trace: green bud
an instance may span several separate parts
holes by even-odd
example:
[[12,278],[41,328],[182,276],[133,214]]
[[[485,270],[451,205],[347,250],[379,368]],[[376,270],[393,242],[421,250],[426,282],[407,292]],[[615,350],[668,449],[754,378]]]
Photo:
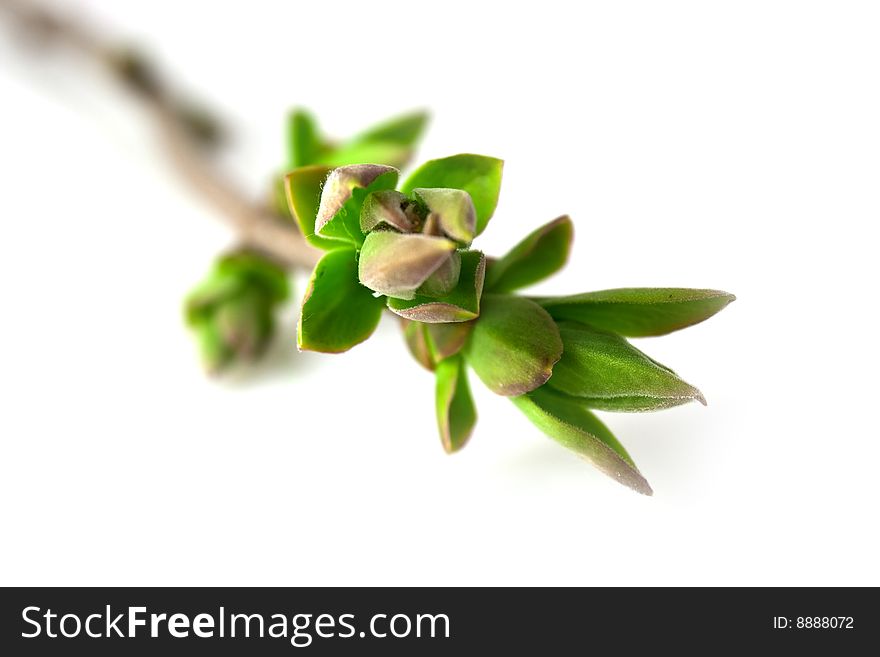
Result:
[[360,216],[360,223],[362,231],[366,233],[378,227],[386,226],[405,233],[414,231],[417,218],[413,216],[412,212],[406,212],[410,203],[404,195],[394,190],[381,190],[369,194],[364,201]]
[[448,295],[458,284],[461,268],[461,256],[457,251],[453,251],[449,256],[422,284],[415,293],[423,296],[439,298]]
[[505,396],[521,395],[542,386],[551,376],[557,363],[563,355],[563,344],[559,330],[548,313],[535,303],[522,297],[487,294],[483,298],[479,317],[475,323],[464,352],[467,361],[488,388],[497,394]]
[[367,188],[382,175],[396,173],[396,169],[388,166],[372,164],[361,164],[340,167],[333,170],[325,181],[322,191],[314,231],[320,235],[325,225],[329,223],[343,207],[352,196],[354,188]]
[[466,251],[461,253],[461,270],[458,283],[450,293],[440,299],[416,294],[412,299],[407,300],[391,297],[387,298],[387,306],[392,312],[411,320],[427,323],[465,322],[474,319],[480,315],[480,303],[485,272],[485,256],[477,251]]
[[232,362],[234,355],[223,340],[216,324],[212,321],[208,321],[199,325],[196,332],[202,363],[208,374],[216,375]]
[[274,325],[269,299],[257,289],[253,289],[221,304],[216,311],[213,321],[225,346],[237,356],[246,359],[254,359],[260,356],[265,350],[273,333]]
[[479,235],[485,229],[497,206],[502,176],[503,162],[495,158],[471,154],[458,154],[450,157],[428,161],[411,174],[401,187],[403,194],[409,194],[416,189],[431,188],[445,188],[463,190],[469,194],[474,204],[476,216],[476,227],[475,234]]
[[244,249],[226,254],[216,261],[210,274],[187,299],[185,310],[187,322],[195,330],[206,369],[212,373],[217,373],[238,359],[254,360],[263,354],[274,333],[274,311],[289,295],[287,273],[278,264],[256,252]]
[[476,226],[476,214],[473,202],[469,194],[465,191],[459,189],[437,188],[419,188],[412,190],[415,195],[427,208],[429,213],[426,222],[426,234],[430,230],[438,230],[442,234],[458,242],[464,246],[468,246],[474,239]]
[[447,239],[416,234],[402,234],[390,231],[375,231],[367,235],[360,253],[358,275],[361,284],[376,292],[387,296],[405,299],[412,299],[417,289],[436,271],[447,261],[455,250],[455,243]]

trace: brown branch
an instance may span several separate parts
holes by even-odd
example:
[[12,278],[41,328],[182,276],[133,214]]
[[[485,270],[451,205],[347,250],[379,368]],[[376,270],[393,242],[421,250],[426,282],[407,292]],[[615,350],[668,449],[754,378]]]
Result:
[[163,80],[148,61],[114,44],[82,22],[28,0],[0,0],[0,9],[5,9],[20,29],[20,35],[41,49],[64,48],[99,64],[139,99],[152,117],[171,164],[190,187],[215,207],[237,233],[243,244],[263,251],[291,267],[312,268],[320,254],[307,243],[291,221],[251,198],[213,166],[208,152],[191,122],[192,117],[181,110],[188,106]]

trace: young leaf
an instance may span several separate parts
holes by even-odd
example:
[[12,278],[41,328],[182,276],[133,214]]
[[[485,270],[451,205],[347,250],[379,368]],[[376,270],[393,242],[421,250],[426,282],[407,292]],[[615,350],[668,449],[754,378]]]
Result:
[[322,163],[335,167],[368,163],[382,163],[397,168],[402,166],[413,156],[410,148],[387,142],[367,142],[365,143],[351,143],[340,146],[329,152],[321,158]]
[[398,315],[415,321],[428,323],[463,322],[476,318],[480,313],[480,303],[485,272],[485,256],[479,251],[461,252],[461,265],[458,285],[447,295],[440,299],[418,295],[409,301],[391,297],[387,299],[388,308]]
[[320,202],[323,184],[330,172],[329,168],[323,165],[316,165],[296,169],[285,176],[284,180],[288,206],[293,217],[307,241],[312,245],[323,250],[328,250],[336,248],[346,248],[351,246],[347,241],[326,238],[315,234],[315,223]]
[[450,256],[455,250],[455,242],[442,238],[410,233],[404,234],[391,231],[373,231],[367,235],[360,253],[358,272],[359,279],[362,284],[375,291],[385,295],[401,298],[413,298],[415,292]]
[[405,233],[412,232],[415,227],[412,215],[408,213],[405,209],[409,203],[408,199],[402,194],[394,190],[379,190],[366,196],[360,214],[360,227],[365,234],[379,227],[389,227]]
[[537,282],[551,275],[563,267],[568,258],[573,236],[573,226],[569,216],[561,216],[531,233],[503,257],[489,264],[487,268],[486,283],[487,292],[507,293]]
[[475,208],[476,218],[476,236],[483,231],[491,218],[497,205],[501,182],[503,161],[492,157],[469,154],[461,154],[445,158],[428,161],[414,172],[404,184],[401,191],[409,196],[415,188],[447,188],[464,190],[470,195]]
[[534,300],[547,310],[554,318],[562,320],[566,319],[587,323],[595,327],[630,337],[642,337],[663,335],[704,321],[721,310],[735,300],[735,296],[725,292],[713,290],[674,288],[626,288],[600,291],[568,296],[538,298]]
[[434,372],[436,363],[429,344],[426,330],[429,325],[401,318],[406,345],[414,359],[426,369]]
[[335,166],[364,163],[380,163],[400,168],[408,162],[413,154],[414,146],[423,133],[427,120],[427,114],[423,112],[415,112],[391,120],[374,127],[355,137],[326,156],[323,161]]
[[363,243],[364,236],[360,226],[360,214],[364,200],[371,191],[393,189],[397,182],[398,171],[392,167],[372,164],[360,164],[341,167],[333,170],[327,178],[321,192],[320,202],[314,229],[319,236],[349,241],[357,246]]
[[354,142],[379,142],[395,144],[405,146],[413,146],[419,139],[423,133],[428,120],[428,114],[424,111],[415,111],[392,119],[375,126],[362,133],[353,139]]
[[587,406],[602,410],[635,412],[664,409],[694,400],[706,404],[702,394],[667,368],[655,362],[618,335],[597,330],[582,324],[561,321],[558,326],[564,345],[564,353],[554,369],[548,385],[557,390],[583,399]]
[[328,150],[321,138],[317,123],[312,114],[298,107],[288,116],[288,150],[291,169],[322,163],[322,157]]
[[537,428],[559,443],[583,457],[608,476],[644,495],[652,495],[653,491],[626,451],[604,424],[582,404],[554,393],[545,386],[512,400]]
[[549,314],[536,304],[524,298],[512,296],[486,294],[483,299],[480,315],[476,322],[464,352],[467,361],[488,388],[498,394],[508,396],[522,395],[544,384],[550,377],[555,365],[562,355],[563,345],[557,328]]
[[440,298],[448,296],[456,287],[460,278],[461,264],[461,256],[459,252],[453,250],[449,256],[419,287],[416,291],[416,294],[427,297]]
[[429,213],[427,222],[434,222],[441,233],[465,246],[469,246],[475,237],[476,217],[474,205],[470,196],[467,192],[457,189],[433,188],[419,188],[412,190],[415,195],[428,209]]
[[375,329],[380,319],[385,299],[374,297],[371,291],[358,282],[356,252],[352,249],[336,249],[325,254],[315,267],[303,300],[298,327],[298,347],[302,350],[318,351],[328,353],[340,353],[367,339]]
[[436,368],[436,407],[438,426],[443,446],[447,453],[452,453],[462,448],[469,438],[476,423],[476,411],[469,388],[466,370],[460,357],[454,357],[441,361]]
[[431,355],[435,362],[439,362],[460,352],[464,346],[474,326],[474,322],[455,322],[449,323],[422,324],[425,328],[426,342]]

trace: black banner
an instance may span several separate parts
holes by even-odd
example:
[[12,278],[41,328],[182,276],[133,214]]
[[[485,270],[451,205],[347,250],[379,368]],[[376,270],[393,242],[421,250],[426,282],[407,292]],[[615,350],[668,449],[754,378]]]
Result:
[[278,655],[304,653],[316,655],[367,654],[406,655],[444,655],[463,649],[515,650],[517,654],[565,654],[609,647],[616,653],[631,654],[636,648],[713,651],[717,649],[826,649],[838,654],[853,654],[879,639],[877,589],[655,589],[512,588],[500,589],[292,588],[15,588],[2,590],[0,655],[95,655],[152,654],[170,655],[219,654]]

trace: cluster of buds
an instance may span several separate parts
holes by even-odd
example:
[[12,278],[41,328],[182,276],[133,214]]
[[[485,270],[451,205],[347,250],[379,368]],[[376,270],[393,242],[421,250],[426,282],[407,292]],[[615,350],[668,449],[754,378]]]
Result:
[[398,170],[378,164],[298,168],[286,176],[288,205],[308,241],[326,252],[313,271],[300,314],[297,343],[301,349],[335,353],[346,350],[370,337],[385,307],[403,317],[406,342],[418,362],[434,373],[438,429],[445,451],[456,452],[466,444],[478,419],[466,372],[471,369],[493,393],[507,397],[543,432],[590,461],[609,476],[643,494],[652,490],[623,446],[593,411],[630,412],[653,411],[704,399],[700,391],[629,343],[628,338],[661,335],[701,322],[724,308],[734,297],[718,290],[669,288],[627,288],[553,297],[526,297],[519,291],[556,273],[567,261],[573,236],[573,223],[564,215],[532,231],[503,256],[490,261],[470,247],[494,213],[500,185],[501,161],[478,155],[458,155],[425,163],[397,190]]
[[[481,252],[467,250],[476,235],[476,210],[470,194],[466,190],[450,188],[413,188],[408,194],[392,189],[369,189],[383,179],[396,178],[396,169],[381,165],[353,165],[334,169],[324,184],[314,230],[319,235],[333,235],[332,224],[335,218],[351,212],[356,190],[362,195],[357,216],[357,233],[349,231],[359,243],[357,276],[360,283],[377,294],[389,298],[389,308],[401,316],[425,322],[456,322],[476,318],[485,270],[485,258]],[[464,295],[451,298],[462,282]],[[339,223],[344,225],[347,219],[344,215]]]
[[274,334],[276,309],[289,295],[288,275],[282,267],[266,257],[253,251],[242,250],[226,254],[219,258],[206,278],[189,296],[185,305],[186,320],[197,335],[204,364],[209,372],[216,373],[240,360],[255,360],[264,352]]
[[381,164],[359,164],[333,168],[322,166],[301,167],[288,174],[285,181],[289,208],[309,243],[327,252],[315,269],[305,296],[298,331],[299,348],[334,353],[346,350],[369,337],[385,307],[404,318],[424,323],[459,323],[478,318],[487,262],[483,253],[469,248],[472,242],[487,225],[497,204],[502,163],[495,158],[466,154],[426,162],[397,190],[398,169]]

